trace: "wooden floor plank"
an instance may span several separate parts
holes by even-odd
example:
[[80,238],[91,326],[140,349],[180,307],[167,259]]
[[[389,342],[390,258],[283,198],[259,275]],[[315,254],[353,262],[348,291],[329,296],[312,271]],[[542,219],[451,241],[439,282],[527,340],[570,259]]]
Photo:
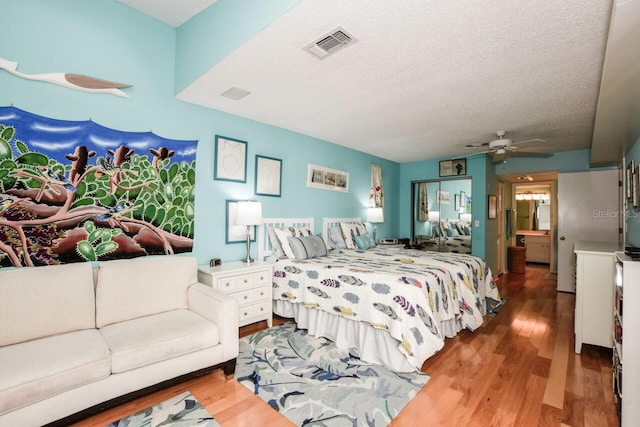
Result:
[[[462,331],[458,337],[447,340],[443,349],[423,364],[422,371],[432,376],[428,383],[391,423],[391,427],[424,425],[433,426],[507,426],[576,427],[594,425],[601,427],[618,427],[618,420],[611,385],[611,351],[586,344],[581,355],[573,353],[573,326],[575,294],[557,292],[555,281],[544,279],[549,268],[528,264],[525,274],[506,274],[498,277],[498,289],[509,300],[497,315],[487,317],[483,326],[474,332]],[[76,427],[101,426],[164,400],[183,391],[190,391],[209,411],[223,427],[265,426],[274,427],[294,425],[234,379],[227,380],[219,369],[209,374],[160,391],[104,412],[75,425]],[[240,337],[266,328],[266,321],[240,328]],[[275,317],[274,324],[280,324],[287,320]]]

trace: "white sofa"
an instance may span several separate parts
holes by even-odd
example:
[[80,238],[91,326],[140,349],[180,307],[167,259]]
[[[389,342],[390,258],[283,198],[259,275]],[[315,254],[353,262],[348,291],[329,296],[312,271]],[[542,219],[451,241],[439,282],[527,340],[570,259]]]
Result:
[[95,270],[91,263],[9,269],[0,270],[0,426],[37,426],[59,420],[87,409],[174,378],[215,366],[222,366],[227,376],[233,372],[239,349],[237,307],[235,299],[197,281],[197,259],[189,256],[150,256],[132,259],[101,262]]

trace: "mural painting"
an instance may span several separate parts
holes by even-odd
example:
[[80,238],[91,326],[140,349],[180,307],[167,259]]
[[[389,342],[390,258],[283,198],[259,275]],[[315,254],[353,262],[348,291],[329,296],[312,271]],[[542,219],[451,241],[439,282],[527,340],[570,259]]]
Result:
[[12,107],[0,107],[0,267],[34,266],[188,252],[192,251],[194,227],[195,159],[197,142],[165,139],[150,132],[125,132],[108,128],[91,121],[69,121],[46,118]]

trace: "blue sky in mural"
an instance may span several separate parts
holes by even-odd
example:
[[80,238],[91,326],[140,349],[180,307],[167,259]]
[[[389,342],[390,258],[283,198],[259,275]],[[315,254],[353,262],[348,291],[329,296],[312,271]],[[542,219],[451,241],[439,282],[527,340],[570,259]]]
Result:
[[137,154],[152,156],[148,149],[163,147],[174,147],[175,153],[171,159],[172,162],[190,162],[195,160],[197,140],[172,140],[161,137],[151,132],[132,132],[110,129],[90,120],[86,121],[69,121],[48,118],[27,112],[14,107],[0,107],[0,125],[13,126],[16,130],[15,139],[21,140],[27,144],[32,151],[41,152],[64,164],[69,162],[65,156],[74,152],[76,146],[85,145],[89,151],[94,150],[98,156],[108,156],[107,150],[115,150],[122,145],[126,146]]

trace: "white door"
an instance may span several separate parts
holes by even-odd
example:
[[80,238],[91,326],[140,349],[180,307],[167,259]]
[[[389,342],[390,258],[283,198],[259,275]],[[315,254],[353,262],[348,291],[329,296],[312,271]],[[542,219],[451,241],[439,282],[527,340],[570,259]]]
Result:
[[575,292],[575,271],[574,242],[582,241],[618,242],[619,230],[618,170],[609,170],[558,174],[558,258],[557,291]]

